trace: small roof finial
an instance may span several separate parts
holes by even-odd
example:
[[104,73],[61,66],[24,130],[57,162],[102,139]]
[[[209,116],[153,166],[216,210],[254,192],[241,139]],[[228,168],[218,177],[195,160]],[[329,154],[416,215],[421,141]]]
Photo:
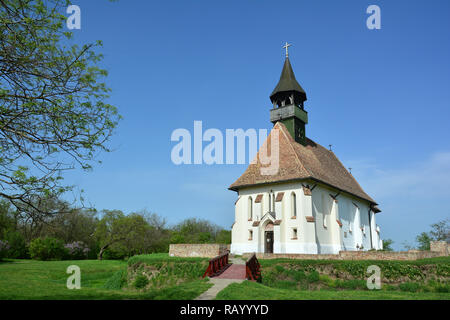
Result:
[[286,57],[287,59],[289,55],[288,52],[288,48],[291,46],[293,46],[287,42],[286,42],[284,46],[282,47],[285,48],[286,52]]
[[351,167],[348,168],[351,175],[352,172],[352,168]]
[[329,144],[329,151],[332,151],[332,144]]

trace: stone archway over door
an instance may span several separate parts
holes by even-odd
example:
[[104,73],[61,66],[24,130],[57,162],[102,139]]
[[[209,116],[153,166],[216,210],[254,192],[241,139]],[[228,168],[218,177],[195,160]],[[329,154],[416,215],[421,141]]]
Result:
[[268,223],[265,228],[264,233],[264,252],[267,253],[273,253],[274,235],[274,227],[273,223]]

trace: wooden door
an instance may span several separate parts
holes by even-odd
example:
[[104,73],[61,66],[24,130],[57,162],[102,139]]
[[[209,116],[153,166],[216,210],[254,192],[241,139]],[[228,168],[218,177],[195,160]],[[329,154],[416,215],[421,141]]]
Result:
[[273,253],[273,244],[274,236],[273,231],[265,231],[265,253]]

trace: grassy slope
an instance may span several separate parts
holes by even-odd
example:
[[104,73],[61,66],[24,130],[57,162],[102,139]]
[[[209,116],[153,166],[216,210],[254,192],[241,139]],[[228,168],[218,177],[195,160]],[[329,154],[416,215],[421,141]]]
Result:
[[[117,271],[126,268],[128,262],[107,260],[105,261],[91,260],[69,261],[45,261],[23,260],[12,260],[5,262],[0,262],[0,299],[193,299],[212,286],[205,281],[199,280],[177,286],[154,290],[143,293],[134,291],[104,289],[103,284]],[[81,290],[70,290],[66,288],[66,281],[69,276],[66,272],[66,268],[71,265],[78,265],[81,270]]]
[[[144,263],[151,264],[165,262],[204,262],[202,258],[177,258],[169,257],[166,253],[133,257],[127,262],[110,260],[102,261],[92,260],[70,261],[53,261],[13,260],[6,262],[0,262],[0,299],[193,299],[209,288],[211,284],[203,280],[197,280],[175,286],[141,292],[126,290],[110,290],[102,288],[106,281],[115,273],[126,268],[127,264]],[[430,293],[426,292],[414,293],[394,291],[380,291],[332,290],[308,291],[273,288],[251,282],[245,282],[241,284],[233,284],[219,293],[217,299],[450,299],[450,293]],[[70,265],[78,265],[81,269],[81,290],[70,290],[66,288],[66,282],[68,275],[65,269]],[[419,265],[424,264],[449,264],[449,258],[426,259],[406,263]],[[278,260],[261,260],[262,268],[282,263],[308,263],[301,260]],[[329,261],[310,261],[311,264],[332,263]],[[338,261],[334,263],[344,263]]]
[[410,265],[419,266],[431,264],[445,264],[450,265],[450,256],[446,257],[441,257],[431,258],[416,260],[395,261],[381,260],[311,260],[289,259],[285,258],[273,259],[260,259],[259,261],[262,267],[266,267],[278,264],[285,263],[303,265],[325,265],[330,264],[335,265],[352,264],[357,265],[361,264],[366,265],[378,265],[380,266],[392,264],[399,265]]
[[263,284],[251,282],[246,282],[239,284],[232,284],[220,292],[216,298],[222,300],[240,300],[245,299],[254,300],[265,299],[288,300],[345,299],[374,300],[383,299],[387,300],[396,299],[418,299],[422,300],[429,299],[439,299],[450,300],[450,293],[424,292],[411,292],[380,290],[338,290],[330,288],[319,290],[302,290],[283,288],[271,287],[264,285],[264,274],[268,272],[273,271],[279,266],[296,265],[304,267],[308,266],[313,268],[325,265],[333,265],[337,268],[362,271],[364,275],[367,266],[374,264],[380,266],[383,272],[386,268],[397,269],[406,273],[413,267],[417,267],[427,265],[438,265],[447,269],[450,264],[450,257],[435,258],[412,261],[360,261],[326,260],[306,260],[284,259],[263,259],[259,260],[263,271]]
[[209,258],[194,258],[188,257],[190,258],[180,257],[172,257],[167,253],[156,253],[152,254],[146,254],[134,256],[129,259],[128,260],[128,265],[132,265],[140,262],[143,263],[147,263],[152,264],[160,262],[207,262],[211,259]]
[[255,282],[246,281],[240,284],[233,283],[218,294],[215,300],[388,300],[401,299],[412,300],[416,299],[421,300],[439,300],[437,299],[446,300],[450,299],[449,293],[417,293],[390,291],[336,291],[329,290],[309,291],[302,291],[283,289],[271,288]]

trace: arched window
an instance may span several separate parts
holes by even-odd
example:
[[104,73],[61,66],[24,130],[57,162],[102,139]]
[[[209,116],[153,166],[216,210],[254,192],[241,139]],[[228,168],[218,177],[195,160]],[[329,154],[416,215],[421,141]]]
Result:
[[270,198],[271,199],[271,203],[270,208],[271,212],[275,212],[275,195],[273,191],[271,191]]
[[322,208],[323,226],[325,228],[327,228],[328,224],[327,225],[327,220],[330,212],[327,199],[325,195],[326,194],[322,194]]
[[259,219],[263,219],[262,218],[264,215],[264,208],[265,196],[266,195],[262,194],[260,205],[260,215]]
[[297,216],[297,205],[296,196],[295,192],[292,192],[291,195],[291,216],[292,218],[296,218]]
[[248,221],[251,221],[253,218],[253,201],[251,195],[248,199]]

